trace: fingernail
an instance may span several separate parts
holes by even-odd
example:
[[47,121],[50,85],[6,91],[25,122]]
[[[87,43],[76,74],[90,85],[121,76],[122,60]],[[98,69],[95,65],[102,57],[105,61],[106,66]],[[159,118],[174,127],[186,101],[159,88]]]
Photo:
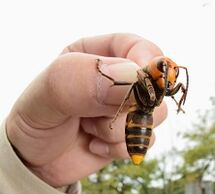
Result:
[[[113,87],[113,81],[100,74],[98,77],[97,82],[97,97],[100,102],[105,104],[112,105],[117,105],[121,103],[126,93],[130,87],[129,85],[124,86],[120,85],[114,85]],[[122,63],[118,63],[109,65],[105,64],[101,64],[101,71],[105,74],[112,78],[116,81],[125,81],[131,83],[135,82],[137,79],[137,71],[140,67],[135,63],[131,62],[124,62]]]
[[92,140],[89,146],[90,151],[95,154],[103,156],[108,156],[109,154],[109,147],[107,143],[97,140]]

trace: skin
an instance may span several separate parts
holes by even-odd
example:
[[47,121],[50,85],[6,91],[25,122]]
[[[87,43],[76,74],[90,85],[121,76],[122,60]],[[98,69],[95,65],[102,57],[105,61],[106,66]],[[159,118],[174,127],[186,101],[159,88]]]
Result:
[[[79,180],[100,169],[115,159],[124,159],[129,157],[126,148],[124,140],[124,131],[128,105],[119,116],[113,126],[113,130],[109,130],[109,124],[130,86],[111,87],[111,82],[99,74],[96,68],[96,59],[100,58],[106,65],[102,65],[102,70],[116,80],[135,81],[136,77],[136,71],[139,67],[147,64],[149,60],[157,56],[163,55],[161,50],[153,43],[139,36],[132,34],[123,34],[119,33],[81,39],[66,47],[60,55],[36,78],[30,84],[16,102],[11,111],[7,119],[6,125],[8,137],[22,161],[31,171],[47,183],[55,187],[67,185]],[[154,111],[154,126],[158,125],[167,117],[167,108],[164,102]],[[155,138],[153,134],[150,146],[152,145]]]

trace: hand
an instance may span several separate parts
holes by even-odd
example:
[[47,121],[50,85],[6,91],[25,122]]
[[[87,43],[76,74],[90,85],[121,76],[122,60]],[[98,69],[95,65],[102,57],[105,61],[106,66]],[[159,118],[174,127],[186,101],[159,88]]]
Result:
[[[128,158],[124,138],[125,119],[127,114],[126,110],[120,114],[113,126],[113,130],[109,130],[109,124],[123,99],[128,88],[127,86],[117,87],[111,87],[111,82],[99,74],[96,68],[96,59],[101,59],[103,63],[108,65],[103,65],[101,70],[118,80],[135,81],[136,77],[136,71],[139,67],[136,64],[143,66],[151,59],[162,54],[159,48],[152,43],[138,36],[130,34],[112,34],[90,38],[85,38],[78,41],[65,48],[60,56],[37,77],[22,94],[15,104],[8,117],[6,124],[8,136],[19,156],[27,167],[44,181],[51,185],[56,187],[66,185],[81,179],[105,166],[114,159],[124,158]],[[167,109],[164,103],[155,110],[154,117],[155,126],[161,123],[165,118],[167,114]],[[151,144],[155,141],[153,134]]]

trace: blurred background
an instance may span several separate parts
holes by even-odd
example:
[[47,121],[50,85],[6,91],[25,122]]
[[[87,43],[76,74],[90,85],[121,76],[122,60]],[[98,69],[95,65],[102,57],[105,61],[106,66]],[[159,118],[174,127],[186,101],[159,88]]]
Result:
[[193,194],[214,192],[215,172],[215,130],[214,95],[215,84],[214,73],[215,17],[215,0],[165,0],[159,1],[155,0],[127,1],[120,0],[116,1],[112,0],[106,1],[97,0],[85,1],[60,0],[52,1],[8,0],[0,2],[0,62],[1,66],[0,77],[0,118],[3,120],[20,94],[35,77],[55,59],[64,47],[78,39],[84,37],[116,32],[128,32],[140,35],[158,45],[163,51],[165,55],[171,58],[179,64],[188,67],[190,80],[187,100],[184,108],[187,114],[176,114],[176,107],[172,99],[166,99],[169,109],[169,116],[163,124],[155,129],[156,139],[155,145],[149,151],[145,162],[139,167],[135,167],[128,161],[116,161],[106,168],[82,181],[84,186],[84,193],[105,193],[112,194],[119,193],[126,194],[130,193],[179,194],[186,193]]

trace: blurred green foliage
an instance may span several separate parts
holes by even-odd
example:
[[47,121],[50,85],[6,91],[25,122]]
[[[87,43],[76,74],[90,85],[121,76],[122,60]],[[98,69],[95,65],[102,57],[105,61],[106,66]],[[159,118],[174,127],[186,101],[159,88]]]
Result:
[[198,180],[201,182],[204,179],[210,179],[215,180],[215,98],[211,98],[212,106],[211,110],[207,110],[202,114],[200,114],[198,120],[197,124],[194,124],[194,129],[183,134],[183,138],[187,141],[187,149],[181,152],[181,156],[182,156],[184,160],[184,164],[181,169],[187,181]]

